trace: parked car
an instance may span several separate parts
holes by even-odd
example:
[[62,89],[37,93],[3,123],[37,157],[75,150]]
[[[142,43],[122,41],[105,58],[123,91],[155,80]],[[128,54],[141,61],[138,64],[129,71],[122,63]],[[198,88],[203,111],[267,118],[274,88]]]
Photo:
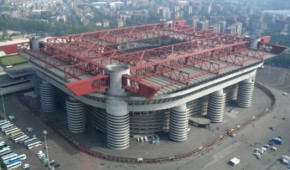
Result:
[[269,148],[270,148],[270,145],[268,144],[266,144],[262,147]]
[[272,142],[276,144],[282,144],[283,142],[283,140],[279,137],[275,137],[271,139]]
[[24,170],[29,170],[30,169],[30,165],[26,163],[25,164],[24,163],[22,167],[23,169]]
[[254,156],[255,155],[257,159],[261,159],[261,154],[258,152],[254,152]]
[[16,120],[15,116],[11,115],[7,117],[9,118],[8,119],[11,121],[15,121]]
[[265,147],[261,147],[261,150],[264,152],[268,151],[267,150],[267,148]]
[[230,165],[235,166],[239,164],[240,163],[240,159],[239,159],[235,157],[233,158],[229,161],[229,163]]
[[272,146],[269,148],[273,151],[276,151],[278,149],[276,147]]
[[283,155],[281,159],[281,162],[286,165],[290,165],[290,157],[287,155]]
[[[50,163],[50,167],[52,167],[56,168],[60,166],[61,165],[54,160],[51,160]],[[44,165],[47,167],[48,165],[49,164]]]

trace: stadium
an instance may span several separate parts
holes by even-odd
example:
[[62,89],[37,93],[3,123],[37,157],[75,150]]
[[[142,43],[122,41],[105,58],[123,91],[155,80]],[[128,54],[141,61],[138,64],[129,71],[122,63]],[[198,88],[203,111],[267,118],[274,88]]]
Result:
[[183,20],[112,29],[86,33],[41,39],[35,39],[30,42],[31,50],[25,50],[24,56],[29,58],[34,70],[34,89],[39,98],[42,111],[46,113],[55,112],[59,106],[65,108],[66,112],[67,127],[70,132],[76,134],[85,132],[88,127],[93,127],[105,133],[107,146],[112,149],[121,150],[130,147],[130,137],[138,135],[150,135],[160,132],[168,133],[169,139],[178,142],[186,141],[188,137],[188,123],[190,117],[197,116],[209,119],[211,123],[223,123],[225,103],[232,101],[238,106],[244,108],[251,107],[255,80],[256,70],[262,67],[265,60],[276,56],[284,51],[286,47],[270,44],[270,37],[250,38],[241,38],[234,35],[218,34],[212,29],[206,30],[196,29],[191,26],[187,26]]

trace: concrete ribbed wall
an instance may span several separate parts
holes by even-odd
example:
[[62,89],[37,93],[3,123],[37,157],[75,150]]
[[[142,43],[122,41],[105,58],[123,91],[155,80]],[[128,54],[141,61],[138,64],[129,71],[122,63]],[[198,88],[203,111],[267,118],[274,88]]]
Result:
[[211,94],[210,94],[209,98],[208,113],[207,115],[211,122],[215,123],[219,123],[223,121],[224,114],[225,102],[225,92],[224,94],[223,90],[220,90],[215,92]]
[[40,95],[41,99],[40,104],[41,102],[41,108],[43,112],[55,112],[56,110],[56,105],[55,94],[55,90],[53,86],[49,83],[45,81],[42,81],[41,85],[40,83]]
[[169,138],[174,141],[178,141],[179,142],[184,141],[187,139],[188,121],[188,111],[189,111],[186,106],[186,104],[183,105],[179,106],[178,106],[171,109],[170,116],[170,123],[169,134]]
[[237,105],[243,108],[247,108],[251,107],[252,103],[252,99],[254,88],[254,80],[250,78],[250,79],[245,80],[239,83],[238,92]]
[[70,98],[66,100],[66,106],[67,118],[67,122],[68,130],[73,133],[81,133],[85,131],[86,127],[86,109],[84,104],[72,98]]

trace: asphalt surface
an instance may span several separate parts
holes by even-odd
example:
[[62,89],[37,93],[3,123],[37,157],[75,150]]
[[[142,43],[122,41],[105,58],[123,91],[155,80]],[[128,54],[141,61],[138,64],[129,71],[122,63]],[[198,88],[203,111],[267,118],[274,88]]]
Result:
[[[233,138],[228,138],[205,153],[200,154],[194,157],[187,158],[183,160],[160,164],[140,164],[136,165],[126,164],[101,160],[79,152],[68,144],[43,123],[24,106],[19,102],[16,95],[5,96],[6,113],[16,116],[17,120],[14,124],[23,129],[30,137],[34,134],[42,140],[43,140],[42,130],[48,130],[47,138],[49,149],[49,157],[60,163],[59,169],[66,170],[84,170],[135,169],[157,169],[200,170],[211,170],[220,169],[225,170],[229,169],[250,170],[280,170],[286,169],[286,165],[282,164],[278,159],[284,154],[290,155],[290,137],[289,135],[290,125],[289,121],[290,117],[290,109],[288,105],[290,102],[290,95],[284,96],[283,93],[288,90],[287,88],[290,82],[288,75],[289,70],[275,69],[266,67],[258,72],[256,80],[271,88],[270,88],[277,98],[277,104],[274,110],[248,126],[242,130]],[[227,108],[225,115],[225,121],[221,124],[214,125],[211,130],[191,128],[189,140],[183,144],[171,142],[165,138],[161,141],[160,145],[152,146],[152,144],[143,144],[132,141],[131,140],[133,151],[128,150],[120,151],[117,154],[126,156],[130,155],[142,157],[168,155],[176,153],[182,153],[198,146],[217,135],[227,128],[234,126],[248,117],[257,113],[264,109],[269,104],[270,100],[262,93],[255,89],[254,100],[254,106],[249,109],[234,108],[235,112],[227,113],[227,110],[233,108],[232,106]],[[46,169],[37,158],[36,153],[39,149],[44,151],[44,145],[28,151],[23,145],[15,144],[7,140],[17,154],[25,153],[28,159],[23,162],[30,164],[33,170],[38,169]],[[275,146],[279,149],[276,152],[268,150],[263,154],[260,161],[253,155],[253,151],[256,147],[260,147],[274,136],[282,136],[284,139],[284,144]],[[241,160],[240,164],[234,167],[227,163],[232,157],[236,157]],[[24,130],[31,126],[34,130],[30,132]],[[84,140],[91,141],[89,137],[83,136]],[[274,131],[269,129],[270,126],[274,127]],[[275,87],[281,90],[277,90],[271,87]],[[117,152],[111,151],[112,155]],[[273,77],[268,76],[270,72]],[[91,149],[98,149],[98,147],[94,147]],[[285,116],[286,120],[281,119]],[[138,146],[142,149],[137,150]],[[101,151],[106,151],[106,148]]]

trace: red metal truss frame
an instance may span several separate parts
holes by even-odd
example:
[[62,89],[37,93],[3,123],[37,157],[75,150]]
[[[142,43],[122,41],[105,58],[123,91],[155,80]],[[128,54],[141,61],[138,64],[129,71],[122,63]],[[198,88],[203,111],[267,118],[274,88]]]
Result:
[[[246,61],[253,59],[262,59],[266,52],[248,50],[248,41],[244,41],[234,35],[218,34],[211,30],[200,30],[184,25],[183,21],[179,22],[177,21],[170,25],[160,24],[155,24],[143,25],[106,30],[87,33],[50,38],[43,45],[39,52],[29,51],[25,51],[30,55],[32,60],[35,59],[40,60],[45,63],[46,68],[54,67],[64,74],[66,85],[72,92],[78,96],[106,89],[109,85],[108,77],[105,73],[106,65],[114,63],[130,64],[130,75],[123,75],[123,87],[130,91],[138,94],[147,98],[151,98],[161,89],[179,83],[184,84],[188,84],[191,79],[207,74],[212,74],[219,75],[221,70],[232,65],[243,66]],[[179,40],[182,42],[159,47],[134,51],[118,51],[116,45],[141,41],[161,37],[167,37]],[[151,83],[146,79],[155,75],[159,75],[168,79],[168,83],[159,86]],[[201,70],[198,74],[190,74],[181,68],[192,68]],[[228,63],[222,65],[213,60],[219,60]]]
[[[231,66],[233,63],[228,64],[222,67],[217,63],[209,60],[216,59],[229,54],[227,53],[234,51],[235,48],[240,49],[247,46],[248,42],[243,40],[242,42],[238,42],[234,44],[227,45],[203,50],[170,58],[136,66],[131,68],[131,76],[127,75],[123,76],[124,78],[124,82],[128,82],[128,79],[131,84],[125,84],[123,85],[125,89],[135,92],[143,96],[148,98],[152,98],[156,92],[160,89],[179,83],[187,84],[193,78],[201,76],[210,73],[218,75],[221,69]],[[143,84],[145,83],[149,84],[149,82],[144,81],[144,78],[149,77],[153,75],[159,74],[166,70],[164,65],[169,66],[174,70],[177,70],[181,68],[188,67],[193,67],[201,69],[203,71],[197,74],[189,75],[183,74],[182,72],[183,76],[179,75],[175,77],[170,77],[172,81],[170,83],[159,86],[150,84],[151,89],[146,91],[146,93],[143,92]],[[215,55],[212,54],[218,51],[222,51],[224,53],[219,53]],[[155,67],[162,67],[157,73]],[[224,51],[229,51],[225,53]]]

